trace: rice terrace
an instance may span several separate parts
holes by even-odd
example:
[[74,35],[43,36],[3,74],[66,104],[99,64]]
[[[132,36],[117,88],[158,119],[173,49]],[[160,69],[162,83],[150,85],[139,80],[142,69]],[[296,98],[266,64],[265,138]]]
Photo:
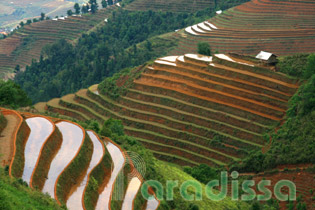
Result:
[[0,209],[10,210],[20,209],[123,210],[315,210],[315,1],[310,0],[60,0],[0,1]]

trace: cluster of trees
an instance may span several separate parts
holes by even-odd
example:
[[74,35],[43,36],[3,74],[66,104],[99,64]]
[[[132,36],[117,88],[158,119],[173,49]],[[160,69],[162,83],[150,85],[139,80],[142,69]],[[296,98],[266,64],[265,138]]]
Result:
[[[152,43],[147,39],[158,35],[191,25],[209,17],[209,9],[195,14],[189,14],[165,12],[142,11],[136,12],[121,10],[116,10],[112,14],[107,23],[96,31],[89,34],[83,34],[75,46],[64,40],[59,40],[57,43],[44,47],[41,58],[38,62],[33,62],[30,67],[26,67],[26,72],[19,72],[14,80],[27,92],[34,102],[44,101],[67,94],[100,82],[105,78],[124,68],[140,65],[147,61],[160,56],[165,52],[160,51],[155,53],[153,47],[156,43]],[[138,44],[142,42],[144,43],[140,49]]]
[[37,18],[27,20],[25,24],[22,20],[19,25],[20,27],[24,27],[24,25],[31,25],[29,24],[45,20],[49,20],[51,18],[47,16],[47,18],[45,13],[41,13],[41,17],[39,19],[35,19]]
[[[81,8],[78,3],[75,3],[74,8],[74,13],[72,10],[68,10],[67,13],[70,16],[74,14],[80,14],[82,11],[82,14],[85,14],[89,12],[89,11],[94,14],[95,13],[96,13],[99,7],[97,0],[88,0],[90,1],[86,4],[83,4]],[[110,6],[114,4],[114,2],[113,0],[102,0],[101,2],[102,8],[107,8],[105,7]],[[119,2],[122,0],[116,0],[115,2]]]
[[26,93],[21,89],[19,85],[15,84],[14,82],[10,80],[5,82],[0,80],[0,107],[4,107],[15,108],[23,107],[31,105],[31,101],[28,97]]
[[[314,131],[315,123],[315,55],[313,54],[308,56],[305,65],[301,65],[303,69],[299,69],[293,74],[297,73],[306,79],[304,84],[300,87],[298,91],[291,99],[289,103],[289,108],[286,115],[286,120],[285,124],[281,126],[277,133],[272,134],[273,143],[270,150],[264,154],[260,151],[253,152],[240,164],[235,164],[232,168],[233,171],[235,169],[241,172],[250,171],[257,172],[264,171],[267,169],[272,169],[279,165],[288,164],[311,163],[315,164],[315,129]],[[296,60],[297,64],[292,65],[292,69],[296,66],[301,66],[300,61]],[[289,58],[292,63],[291,56],[290,58]]]

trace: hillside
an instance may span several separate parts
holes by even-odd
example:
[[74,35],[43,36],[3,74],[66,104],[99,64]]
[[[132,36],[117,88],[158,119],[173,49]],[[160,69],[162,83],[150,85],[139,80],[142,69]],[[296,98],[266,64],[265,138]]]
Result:
[[[100,137],[94,131],[86,129],[76,123],[66,120],[41,115],[15,111],[1,108],[0,116],[4,115],[9,126],[12,122],[10,116],[17,116],[20,120],[19,125],[13,129],[15,138],[8,137],[1,140],[13,145],[14,151],[10,165],[6,166],[8,173],[0,168],[1,184],[0,206],[6,209],[16,209],[28,200],[27,208],[46,209],[59,209],[58,205],[38,192],[26,187],[28,185],[32,188],[47,193],[60,204],[65,204],[69,210],[90,209],[103,209],[105,205],[111,206],[111,209],[133,209],[156,210],[161,202],[159,209],[170,209],[169,205],[182,209],[190,209],[189,206],[194,205],[203,210],[212,207],[219,210],[229,208],[235,208],[250,209],[248,204],[241,202],[232,202],[228,197],[219,203],[206,199],[196,202],[183,202],[180,192],[176,189],[173,201],[159,201],[155,199],[147,201],[142,197],[140,191],[141,184],[145,182],[144,177],[160,181],[164,186],[166,181],[176,178],[180,183],[190,180],[196,180],[178,168],[167,163],[156,160],[152,155],[130,137],[122,135],[112,129],[113,121],[107,123],[101,130],[111,130],[114,139],[117,143],[106,137]],[[146,169],[149,174],[144,174],[141,167],[132,161],[139,161],[139,157],[134,156],[137,152],[147,164]],[[3,173],[7,173],[21,180],[10,179]],[[121,200],[115,200],[116,195],[121,196]],[[4,126],[3,133],[10,127]],[[0,120],[1,128],[4,122]],[[123,184],[121,180],[119,177],[123,177]],[[129,153],[123,151],[128,149]],[[204,189],[206,185],[201,185]]]
[[195,0],[191,1],[183,0],[134,0],[128,1],[132,2],[126,6],[125,9],[130,10],[157,10],[177,12],[194,12],[208,8],[213,11],[215,8],[220,9],[224,9],[232,7],[247,1],[249,0],[227,0],[229,1],[223,0]]
[[[186,54],[182,56],[170,56],[157,59],[151,64],[132,69],[126,69],[99,84],[48,102],[35,105],[37,111],[66,115],[84,121],[95,119],[101,124],[110,118],[120,119],[124,125],[125,132],[140,142],[159,159],[184,166],[198,167],[202,162],[214,168],[230,167],[231,171],[235,170],[241,172],[242,179],[253,179],[256,183],[262,180],[271,180],[271,190],[278,181],[285,178],[296,184],[298,201],[294,202],[280,202],[280,209],[285,209],[289,206],[311,209],[313,204],[315,184],[313,179],[314,173],[314,134],[313,130],[314,122],[314,76],[301,86],[299,80],[274,71],[252,58],[239,56],[235,54],[217,54],[212,57],[190,54]],[[309,56],[306,69],[314,73],[314,64],[313,57]]]
[[257,55],[261,50],[274,53],[278,55],[290,55],[288,54],[315,52],[315,2],[311,0],[302,1],[278,0],[253,0],[243,4],[227,10],[211,19],[189,27],[184,30],[178,31],[177,36],[181,39],[178,48],[171,52],[172,55],[177,54],[192,53],[196,53],[196,47],[198,42],[208,42],[213,52],[217,51],[221,53],[232,52],[249,55]]
[[81,0],[77,1],[73,0],[72,1],[56,0],[16,0],[12,1],[0,1],[0,28],[13,28],[17,26],[21,21],[25,21],[28,19],[38,18],[43,11],[48,16],[54,17],[57,15],[65,15],[68,10],[73,8],[75,2],[83,3],[86,0]]
[[14,76],[13,72],[16,65],[19,65],[22,70],[26,68],[24,67],[31,64],[33,59],[38,60],[42,50],[45,45],[53,43],[60,39],[64,39],[73,42],[80,37],[82,33],[90,30],[99,24],[105,23],[104,20],[111,12],[115,7],[115,6],[100,10],[95,15],[88,14],[80,16],[73,16],[69,17],[64,20],[47,20],[26,25],[22,28],[16,31],[10,36],[4,40],[0,40],[0,78],[13,78]]
[[270,132],[281,122],[288,105],[288,101],[298,88],[297,80],[275,72],[248,61],[221,54],[211,57],[189,54],[182,56],[174,56],[157,59],[153,65],[143,66],[137,69],[122,72],[112,78],[108,78],[98,86],[94,86],[79,91],[75,94],[66,95],[60,99],[54,99],[47,103],[47,110],[57,112],[82,120],[95,119],[102,123],[110,117],[121,119],[125,126],[125,131],[128,135],[133,136],[141,142],[159,158],[180,164],[192,166],[202,163],[217,167],[226,165],[235,160],[239,160],[246,156],[250,150],[262,149],[270,141],[264,137],[265,133]]
[[21,180],[17,179],[12,179],[8,176],[6,171],[2,168],[0,168],[0,208],[3,210],[10,210],[27,209],[50,210],[57,210],[64,209],[59,206],[55,201],[48,196],[34,190],[32,190],[26,186],[24,184]]

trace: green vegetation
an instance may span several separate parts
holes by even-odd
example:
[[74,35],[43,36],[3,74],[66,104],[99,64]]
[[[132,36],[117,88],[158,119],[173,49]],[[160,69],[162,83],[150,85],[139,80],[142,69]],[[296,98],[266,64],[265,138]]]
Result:
[[[123,150],[127,151],[131,151],[136,153],[143,158],[146,164],[146,173],[144,179],[147,180],[156,180],[162,183],[163,186],[166,186],[166,180],[179,180],[179,187],[184,181],[191,180],[195,180],[194,178],[186,173],[178,166],[174,166],[168,163],[157,160],[150,151],[145,148],[142,144],[132,137],[124,135],[123,128],[120,120],[108,119],[104,124],[100,132],[106,134],[114,141],[120,145]],[[172,209],[191,209],[191,207],[195,205],[201,210],[203,209],[206,210],[210,208],[215,209],[249,209],[249,205],[245,203],[241,202],[233,202],[228,199],[226,199],[220,202],[214,202],[208,199],[204,199],[201,201],[186,201],[182,198],[178,189],[175,189],[174,200],[172,201],[167,201],[164,199],[161,203],[159,209],[163,210]],[[142,201],[140,196],[137,196],[137,199],[135,201],[135,206],[141,206]],[[203,170],[208,166],[202,166],[198,169]],[[192,189],[189,189],[189,192],[194,193]],[[203,188],[205,187],[202,183]]]
[[205,164],[200,164],[200,165],[193,167],[184,167],[184,171],[199,181],[204,184],[206,184],[210,181],[215,179],[219,179],[219,170],[212,168]]
[[12,81],[10,80],[5,82],[0,80],[0,106],[4,107],[15,108],[27,106],[31,104],[31,100],[28,97],[26,93],[22,90],[20,86],[16,84]]
[[[242,164],[237,164],[232,167],[232,170],[236,169],[241,172],[255,171],[256,172],[264,171],[267,169],[271,169],[279,165],[286,164],[311,163],[315,164],[315,141],[314,143],[315,135],[315,74],[314,74],[308,79],[306,83],[301,86],[296,94],[291,98],[284,125],[283,124],[277,133],[272,134],[272,143],[271,148],[268,152],[264,154],[260,151],[253,152],[244,160]],[[305,70],[299,69],[300,75],[308,76],[315,69],[314,56],[309,56]],[[299,60],[297,60],[299,66],[301,66]]]
[[122,70],[118,73],[115,74],[111,77],[106,78],[103,82],[100,83],[98,87],[101,93],[105,95],[107,95],[112,99],[117,99],[121,96],[125,95],[128,89],[132,86],[134,79],[136,79],[140,77],[142,72],[145,68],[146,64],[145,64],[140,68],[127,68]]
[[75,46],[63,40],[44,48],[42,56],[39,62],[33,62],[31,66],[26,68],[26,72],[21,72],[16,76],[15,81],[27,92],[34,102],[44,101],[70,93],[102,81],[105,78],[112,75],[119,70],[129,67],[138,66],[151,59],[165,55],[167,49],[175,44],[173,41],[160,42],[155,36],[194,24],[210,17],[206,10],[193,14],[189,14],[165,12],[154,12],[150,11],[142,12],[134,12],[122,10],[113,11],[112,16],[104,26],[89,34],[83,34]]
[[1,112],[0,115],[0,135],[3,130],[7,125],[7,120]]
[[22,177],[23,173],[24,166],[25,162],[25,158],[24,154],[25,146],[27,140],[30,133],[30,129],[25,121],[23,121],[21,125],[17,134],[16,141],[16,147],[15,154],[12,166],[11,167],[11,175],[18,178]]
[[0,209],[5,210],[16,210],[25,209],[48,210],[54,210],[65,209],[67,208],[60,207],[49,195],[45,195],[38,191],[33,190],[27,187],[24,182],[20,179],[10,178],[7,173],[3,168],[0,168]]
[[84,173],[88,168],[93,152],[93,145],[91,140],[87,134],[86,133],[85,138],[83,144],[78,154],[68,167],[65,169],[58,179],[57,188],[56,193],[58,198],[61,203],[65,203],[67,197],[71,191],[72,187],[73,187],[83,179],[84,175]]
[[209,43],[205,42],[199,42],[198,45],[198,53],[203,55],[210,56],[211,56],[211,49]]
[[291,76],[295,76],[301,78],[306,70],[307,58],[310,55],[308,54],[296,54],[294,55],[282,57],[279,58],[279,62],[277,65],[277,69],[281,72],[282,72]]
[[61,146],[62,142],[62,135],[58,127],[55,127],[55,131],[54,132],[46,142],[44,146],[43,145],[42,153],[41,157],[40,157],[36,168],[35,169],[32,180],[32,187],[36,188],[41,190],[44,186],[46,180],[45,177],[47,177],[48,173],[49,173],[49,169],[48,165],[50,165],[53,159],[57,153]]
[[87,210],[94,210],[99,196],[99,192],[106,177],[109,179],[112,167],[112,160],[110,155],[107,149],[105,147],[105,155],[104,155],[102,160],[99,165],[96,166],[90,174],[89,179],[84,196],[84,204]]

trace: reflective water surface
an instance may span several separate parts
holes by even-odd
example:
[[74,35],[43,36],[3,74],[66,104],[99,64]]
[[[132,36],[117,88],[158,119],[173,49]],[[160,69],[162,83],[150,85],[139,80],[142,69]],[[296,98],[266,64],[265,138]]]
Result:
[[141,181],[137,177],[133,177],[128,185],[128,186],[125,197],[123,201],[122,210],[132,210],[133,208],[133,200],[134,200],[141,185]]
[[87,171],[86,175],[80,185],[76,190],[69,198],[67,202],[67,205],[68,209],[73,210],[83,210],[82,203],[83,193],[87,183],[88,179],[88,175],[101,160],[104,154],[104,152],[102,144],[92,130],[87,132],[93,144],[93,153],[88,170]]
[[159,205],[159,201],[157,200],[156,199],[153,195],[151,198],[153,199],[147,201],[147,203],[146,210],[156,210]]
[[57,179],[60,174],[73,159],[76,155],[83,141],[83,130],[75,124],[63,121],[55,124],[59,129],[62,134],[63,140],[61,147],[54,159],[52,161],[48,175],[42,191],[49,194],[54,199],[54,192],[55,184]]
[[125,159],[120,149],[115,145],[110,142],[108,142],[106,146],[107,149],[110,154],[113,161],[113,168],[110,179],[105,187],[103,191],[100,195],[96,206],[96,210],[108,210],[109,208],[110,200],[113,186],[115,182],[116,178],[123,167],[124,165]]
[[32,117],[34,118],[30,118],[26,119],[26,122],[30,129],[30,134],[25,146],[25,152],[24,150],[25,160],[24,170],[23,172],[22,179],[29,184],[30,184],[30,180],[40,154],[41,149],[47,139],[53,131],[53,124],[48,120],[44,118],[40,117]]

